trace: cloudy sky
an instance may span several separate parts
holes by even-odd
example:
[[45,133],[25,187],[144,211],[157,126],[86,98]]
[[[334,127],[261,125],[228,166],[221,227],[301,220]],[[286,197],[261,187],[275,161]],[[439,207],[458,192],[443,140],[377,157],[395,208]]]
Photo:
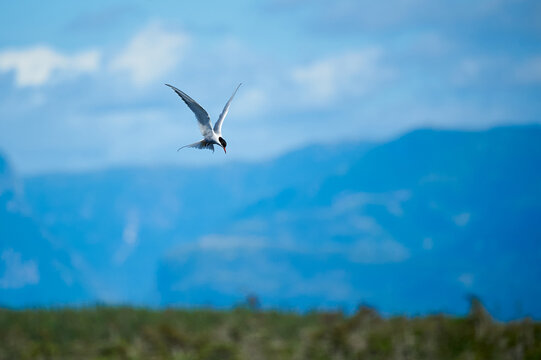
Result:
[[[434,1],[426,0],[401,0],[375,1],[353,0],[325,1],[321,0],[143,1],[101,1],[81,2],[24,0],[3,2],[0,6],[0,148],[20,173],[28,174],[57,171],[76,171],[121,165],[210,164],[236,160],[259,161],[311,143],[351,140],[384,140],[417,127],[476,129],[498,125],[541,122],[541,2],[521,0]],[[178,86],[202,104],[215,119],[237,84],[243,82],[224,125],[224,136],[229,143],[228,154],[175,150],[180,146],[201,138],[192,113],[169,88],[162,85],[166,82]]]

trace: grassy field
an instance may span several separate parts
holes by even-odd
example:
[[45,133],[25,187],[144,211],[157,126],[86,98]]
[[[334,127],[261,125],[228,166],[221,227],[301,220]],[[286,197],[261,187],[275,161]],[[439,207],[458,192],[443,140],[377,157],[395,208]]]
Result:
[[264,311],[242,307],[227,311],[203,309],[193,310],[165,310],[159,311],[125,307],[97,307],[78,309],[34,310],[17,311],[4,309],[0,310],[0,359],[214,359],[218,360],[237,359],[479,359],[541,359],[541,324],[527,319],[509,323],[494,322],[478,301],[473,300],[469,315],[465,317],[452,317],[441,315],[411,318],[403,317],[382,318],[372,308],[362,307],[353,315],[347,316],[341,313],[319,312],[304,314]]

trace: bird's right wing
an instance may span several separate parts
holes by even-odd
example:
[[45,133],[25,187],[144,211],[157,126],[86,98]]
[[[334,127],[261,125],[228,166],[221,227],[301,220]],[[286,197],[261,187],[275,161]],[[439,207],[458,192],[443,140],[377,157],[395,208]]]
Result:
[[200,141],[195,143],[183,146],[176,150],[178,151],[182,149],[187,147],[192,148],[201,149],[205,149],[212,150],[213,153],[214,151],[214,147],[212,143],[210,143],[203,139],[203,140]]
[[221,132],[222,124],[229,110],[230,105],[232,101],[238,90],[242,84],[241,82],[237,87],[232,95],[226,104],[223,110],[215,124],[214,128],[214,132],[221,136]]
[[213,129],[212,131],[211,121],[209,116],[205,109],[202,107],[194,100],[186,94],[177,88],[168,84],[164,84],[173,89],[182,99],[195,115],[198,121],[201,133],[205,137],[211,137]]

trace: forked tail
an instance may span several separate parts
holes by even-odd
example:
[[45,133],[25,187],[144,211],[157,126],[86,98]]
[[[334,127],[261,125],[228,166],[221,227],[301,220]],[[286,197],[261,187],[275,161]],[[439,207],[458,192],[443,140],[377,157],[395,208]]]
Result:
[[181,150],[181,149],[189,147],[189,148],[204,149],[212,150],[212,152],[214,152],[214,148],[213,144],[205,140],[201,140],[201,141],[191,144],[180,147],[177,151]]

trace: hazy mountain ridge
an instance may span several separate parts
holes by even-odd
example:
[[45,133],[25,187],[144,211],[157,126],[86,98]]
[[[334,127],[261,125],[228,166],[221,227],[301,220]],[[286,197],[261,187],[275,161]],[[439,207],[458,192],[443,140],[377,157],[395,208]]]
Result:
[[31,215],[22,192],[20,181],[16,177],[7,161],[0,155],[0,305],[12,306],[33,305],[66,304],[82,300],[89,295],[84,292],[78,272],[72,264],[72,260],[64,249],[56,243]]
[[[338,151],[341,156],[336,160],[337,150],[332,146],[314,146],[285,155],[277,160],[256,164],[234,163],[230,165],[216,168],[187,168],[179,167],[115,169],[84,174],[54,174],[27,178],[24,187],[36,216],[41,218],[46,227],[82,262],[87,287],[101,301],[159,304],[160,298],[155,286],[158,259],[179,243],[191,242],[208,233],[216,233],[247,206],[261,197],[270,196],[287,187],[303,187],[314,181],[320,181],[330,173],[342,171],[372,145],[352,144]],[[311,178],[297,171],[299,161],[303,161],[303,170],[313,174]]]
[[[500,318],[516,317],[520,311],[536,313],[540,310],[536,302],[541,293],[533,284],[540,275],[538,244],[541,212],[537,199],[541,198],[541,173],[536,165],[541,164],[540,127],[499,128],[483,132],[419,130],[370,150],[345,173],[330,176],[316,187],[286,189],[276,196],[263,199],[252,205],[221,234],[229,236],[235,247],[225,250],[216,238],[206,238],[167,261],[161,280],[171,277],[160,286],[168,301],[207,303],[211,301],[228,304],[226,293],[256,292],[269,304],[305,308],[315,306],[341,306],[352,309],[358,301],[366,301],[382,307],[385,311],[415,313],[429,309],[460,313],[466,292],[479,293]],[[184,273],[197,274],[199,290],[193,293],[182,279]],[[304,298],[295,298],[300,284],[309,284]],[[260,282],[275,283],[269,289]],[[513,275],[508,273],[509,268],[515,269]],[[470,159],[465,162],[455,161],[464,158]]]
[[81,263],[83,281],[93,300],[147,304],[210,304],[227,307],[252,292],[260,295],[263,305],[303,309],[321,306],[353,308],[358,302],[369,302],[388,312],[464,311],[467,305],[463,294],[478,293],[498,317],[507,318],[528,313],[539,317],[541,293],[534,284],[541,276],[538,240],[541,236],[539,197],[541,189],[541,126],[499,128],[478,132],[418,130],[385,144],[367,146],[362,144],[314,146],[262,164],[233,164],[215,169],[160,168],[148,169],[119,169],[86,174],[37,176],[25,179],[25,192],[34,215]]

